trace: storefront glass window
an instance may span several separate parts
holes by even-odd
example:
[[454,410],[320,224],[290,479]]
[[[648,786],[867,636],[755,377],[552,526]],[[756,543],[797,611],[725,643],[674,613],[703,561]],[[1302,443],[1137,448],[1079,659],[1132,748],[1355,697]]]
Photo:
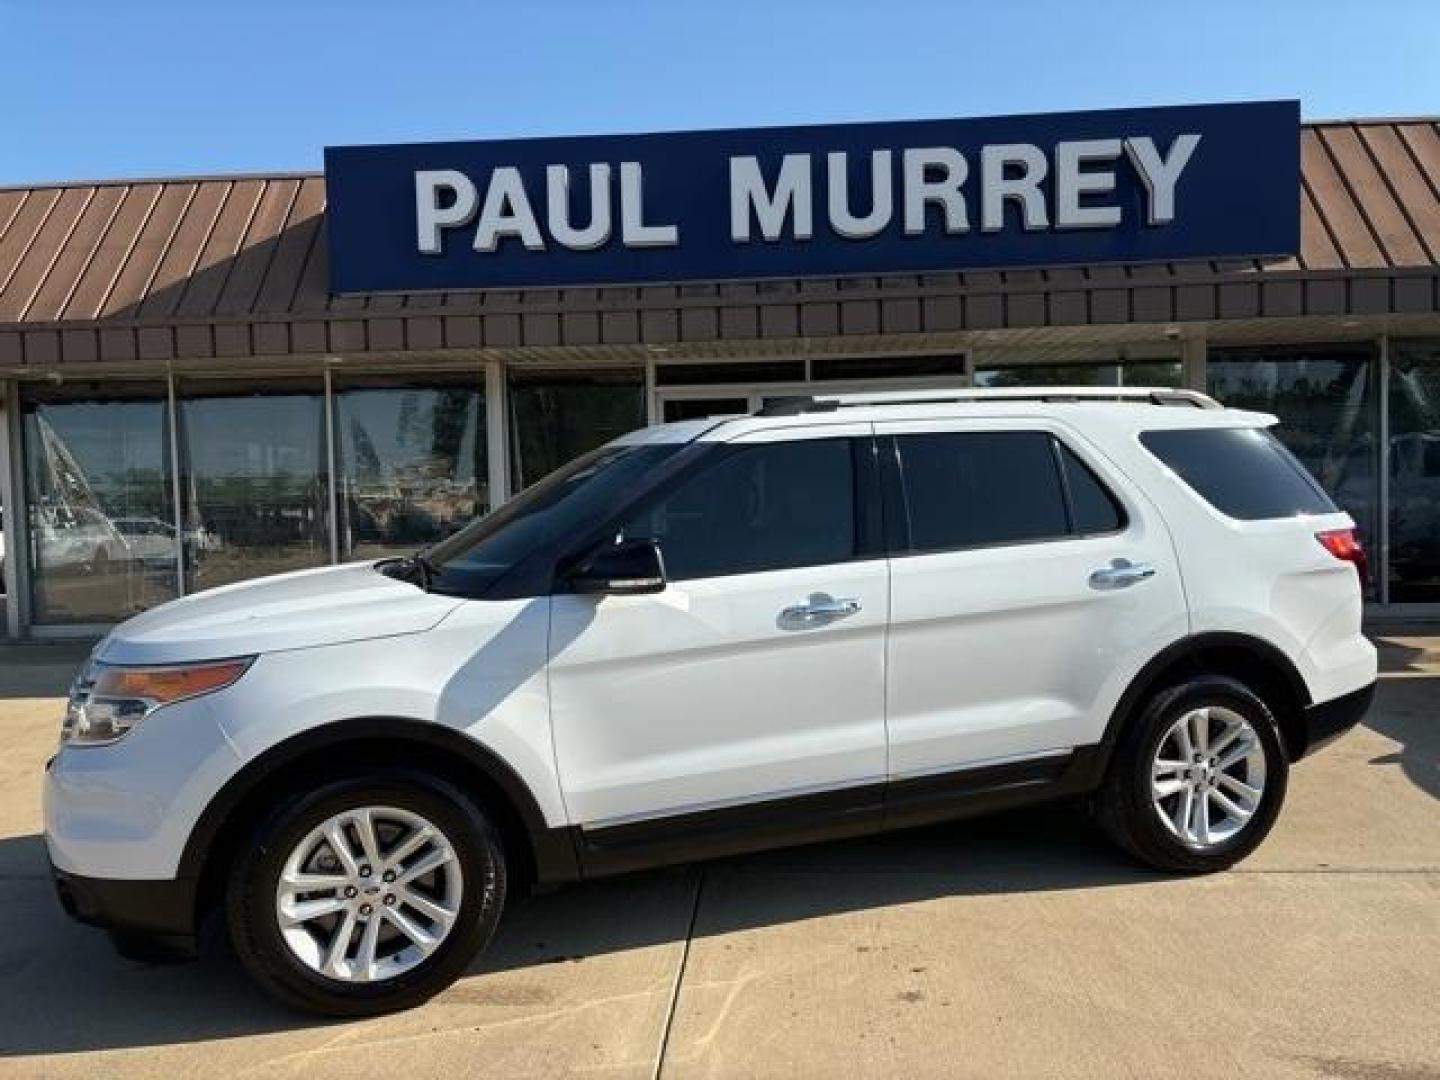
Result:
[[509,392],[512,487],[518,492],[567,462],[613,438],[645,425],[644,380],[641,371],[525,372],[511,370]]
[[342,559],[371,559],[404,554],[443,539],[489,509],[483,371],[450,376],[351,377],[335,385],[336,427],[339,483],[340,547]]
[[1396,603],[1440,603],[1440,343],[1401,343],[1392,345],[1389,390],[1390,436],[1389,540],[1390,558],[1389,601]]
[[187,590],[192,592],[232,582],[330,562],[323,386],[319,380],[287,380],[271,377],[253,380],[181,381],[180,411],[182,517],[187,569]]
[[1339,505],[1354,518],[1365,545],[1376,550],[1378,407],[1374,387],[1376,365],[1372,348],[1365,346],[1324,346],[1211,351],[1208,360],[1208,392],[1227,406],[1273,413],[1282,421],[1275,434],[1301,461]]
[[1180,386],[1182,378],[1181,362],[1177,359],[1146,359],[1122,362],[1057,364],[1021,364],[980,367],[974,372],[974,386],[984,388],[1051,386]]
[[169,460],[166,394],[164,385],[111,382],[104,385],[80,383],[25,388],[23,408],[33,620],[39,624],[112,623],[177,595],[177,559]]

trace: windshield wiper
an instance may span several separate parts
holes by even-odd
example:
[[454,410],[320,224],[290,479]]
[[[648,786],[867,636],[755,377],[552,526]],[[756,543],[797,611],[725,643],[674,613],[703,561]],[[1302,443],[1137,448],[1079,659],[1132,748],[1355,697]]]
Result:
[[376,567],[389,576],[416,584],[424,591],[429,592],[435,579],[443,574],[443,570],[437,566],[422,553],[418,552],[411,556],[384,561]]

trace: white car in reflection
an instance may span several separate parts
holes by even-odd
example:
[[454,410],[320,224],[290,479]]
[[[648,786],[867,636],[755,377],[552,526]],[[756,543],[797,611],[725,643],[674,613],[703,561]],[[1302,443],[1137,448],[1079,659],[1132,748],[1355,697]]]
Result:
[[[142,562],[148,567],[169,568],[174,566],[177,554],[176,543],[177,532],[172,524],[153,516],[112,518],[111,522],[127,544],[131,559]],[[218,536],[202,526],[184,529],[185,557],[187,565],[193,565],[198,552],[216,551],[222,546]]]
[[105,573],[115,563],[122,563],[134,557],[124,537],[109,518],[97,509],[89,507],[38,508],[34,520],[34,541],[40,567],[51,570],[77,570],[89,573]]
[[159,564],[173,567],[176,559],[176,534],[173,526],[155,517],[123,517],[111,519],[113,526],[123,538],[128,548],[130,558],[149,565]]

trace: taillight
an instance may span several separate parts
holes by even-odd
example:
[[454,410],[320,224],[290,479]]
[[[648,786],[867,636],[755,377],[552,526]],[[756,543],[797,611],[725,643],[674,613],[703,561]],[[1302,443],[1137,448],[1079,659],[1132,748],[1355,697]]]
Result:
[[1368,561],[1364,548],[1353,529],[1338,529],[1315,533],[1316,538],[1325,549],[1336,558],[1354,564],[1363,588],[1368,582]]

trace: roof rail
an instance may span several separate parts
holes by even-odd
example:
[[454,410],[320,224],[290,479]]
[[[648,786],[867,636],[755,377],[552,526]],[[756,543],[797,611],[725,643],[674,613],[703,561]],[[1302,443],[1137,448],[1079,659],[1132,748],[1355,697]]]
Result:
[[766,417],[837,411],[846,408],[887,405],[948,404],[1033,401],[1050,403],[1061,402],[1127,402],[1165,406],[1184,406],[1205,409],[1219,409],[1224,407],[1209,395],[1194,390],[1159,387],[1081,387],[988,388],[921,391],[904,391],[789,397],[772,400],[753,415]]

